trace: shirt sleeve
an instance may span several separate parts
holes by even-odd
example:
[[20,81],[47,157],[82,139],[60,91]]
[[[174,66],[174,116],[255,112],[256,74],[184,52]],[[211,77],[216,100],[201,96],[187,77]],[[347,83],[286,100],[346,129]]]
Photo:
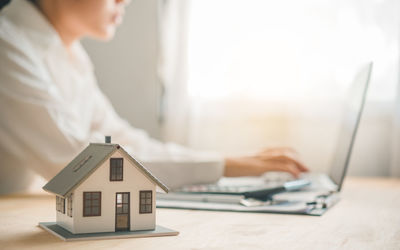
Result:
[[87,145],[87,138],[75,132],[77,124],[75,124],[76,118],[67,108],[66,104],[58,96],[50,77],[43,67],[40,67],[42,58],[23,50],[21,45],[17,46],[12,42],[17,40],[11,37],[9,41],[3,37],[0,41],[0,111],[1,116],[0,125],[0,151],[3,156],[0,160],[2,164],[12,164],[16,167],[31,169],[45,178],[50,179],[55,175],[81,150]]

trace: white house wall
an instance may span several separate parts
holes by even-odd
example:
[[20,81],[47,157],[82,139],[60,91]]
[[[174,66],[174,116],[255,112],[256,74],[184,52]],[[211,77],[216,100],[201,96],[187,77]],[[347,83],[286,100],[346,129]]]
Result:
[[[126,157],[118,150],[109,158],[123,158],[123,181],[110,181],[110,161],[108,159],[93,173],[73,191],[73,214],[74,228],[73,233],[109,232],[115,231],[115,214],[116,192],[130,192],[130,231],[153,229],[155,228],[155,213],[156,195],[155,191],[156,185],[145,175]],[[101,191],[101,216],[83,217],[83,192],[94,192]],[[151,214],[139,214],[139,190],[153,190],[153,206]]]

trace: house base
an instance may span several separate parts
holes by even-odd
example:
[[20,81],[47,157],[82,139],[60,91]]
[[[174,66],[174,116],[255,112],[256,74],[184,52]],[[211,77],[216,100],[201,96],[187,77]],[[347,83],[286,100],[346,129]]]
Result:
[[110,239],[133,238],[151,237],[170,236],[175,236],[179,234],[179,232],[174,230],[170,229],[157,225],[155,229],[153,230],[129,231],[108,232],[96,233],[73,234],[62,227],[58,225],[54,222],[40,222],[38,227],[40,227],[56,236],[65,241],[93,240],[104,239]]

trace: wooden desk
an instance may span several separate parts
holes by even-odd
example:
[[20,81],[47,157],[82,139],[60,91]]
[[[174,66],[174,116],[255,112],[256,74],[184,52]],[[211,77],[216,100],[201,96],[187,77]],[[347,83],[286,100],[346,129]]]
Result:
[[157,209],[157,223],[180,231],[180,235],[169,237],[113,240],[70,242],[65,242],[37,227],[38,221],[55,221],[54,197],[46,195],[28,196],[6,196],[0,197],[0,249],[101,249],[119,248],[126,249],[279,249],[400,249],[400,179],[367,178],[350,178],[346,181],[342,195],[342,200],[322,217],[288,215],[198,211],[167,209]]

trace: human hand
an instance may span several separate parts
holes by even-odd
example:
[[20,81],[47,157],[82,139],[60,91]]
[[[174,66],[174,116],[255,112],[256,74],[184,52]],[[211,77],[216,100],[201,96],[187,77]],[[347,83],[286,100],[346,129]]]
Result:
[[263,150],[255,155],[251,156],[235,157],[225,159],[225,170],[224,175],[229,177],[246,176],[257,176],[269,171],[282,171],[287,172],[291,174],[297,178],[301,172],[305,172],[309,171],[308,169],[299,159],[297,152],[290,148],[272,148]]

